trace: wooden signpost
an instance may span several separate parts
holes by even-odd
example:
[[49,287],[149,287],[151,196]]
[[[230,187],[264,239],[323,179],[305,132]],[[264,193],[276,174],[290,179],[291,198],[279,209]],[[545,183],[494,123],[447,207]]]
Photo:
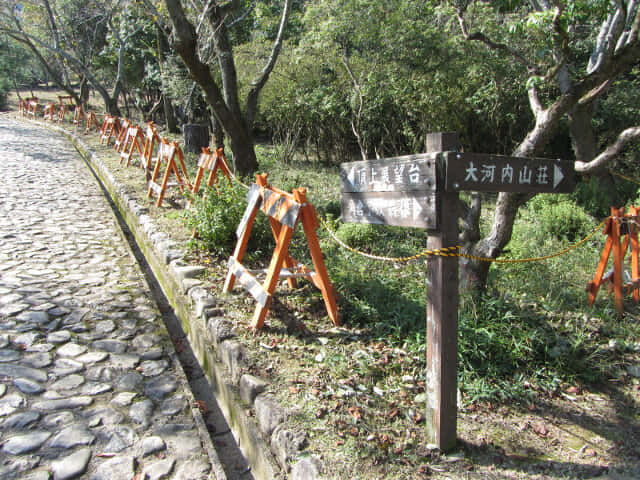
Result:
[[539,158],[529,158],[469,153],[448,152],[443,154],[444,164],[446,171],[445,190],[450,191],[458,191],[465,190],[491,192],[548,193],[567,193],[572,192],[575,184],[575,175],[572,163],[564,161]]
[[341,198],[342,213],[344,222],[385,224],[399,226],[408,226],[432,229],[437,228],[436,202],[436,186],[435,177],[437,156],[433,154],[422,154],[372,161],[363,161],[341,164],[342,193]]
[[[430,229],[426,248],[435,250],[458,245],[458,192],[464,190],[499,192],[559,193],[572,191],[575,183],[574,172],[571,163],[548,159],[513,157],[459,152],[458,136],[454,133],[436,133],[427,135],[427,153],[388,159],[345,163],[341,165],[341,195],[342,217],[345,222],[386,224]],[[434,256],[429,259],[427,271],[427,357],[426,408],[427,442],[445,450],[453,448],[456,442],[457,388],[458,282],[458,259],[446,256]]]

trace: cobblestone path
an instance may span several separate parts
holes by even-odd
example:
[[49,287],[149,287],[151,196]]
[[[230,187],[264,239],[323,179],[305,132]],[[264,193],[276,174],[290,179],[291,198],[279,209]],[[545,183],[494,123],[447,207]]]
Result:
[[175,352],[144,278],[94,177],[67,141],[41,128],[0,117],[0,155],[3,173],[0,182],[0,479],[64,479],[77,478],[122,480],[167,478],[197,480],[212,477],[210,460],[203,449],[184,387],[182,370],[176,367]]

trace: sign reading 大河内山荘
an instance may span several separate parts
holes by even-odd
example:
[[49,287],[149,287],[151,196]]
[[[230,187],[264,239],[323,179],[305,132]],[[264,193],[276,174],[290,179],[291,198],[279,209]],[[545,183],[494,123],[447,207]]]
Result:
[[543,193],[568,193],[573,191],[575,184],[575,177],[573,163],[566,161],[538,158],[511,157],[507,156],[471,153],[445,152],[443,156],[446,167],[446,178],[445,187],[447,191],[461,191],[465,190],[474,191],[497,192]]
[[342,216],[344,221],[355,223],[372,223],[433,229],[437,227],[436,206],[436,154],[420,154],[379,160],[350,162],[341,164],[341,196]]

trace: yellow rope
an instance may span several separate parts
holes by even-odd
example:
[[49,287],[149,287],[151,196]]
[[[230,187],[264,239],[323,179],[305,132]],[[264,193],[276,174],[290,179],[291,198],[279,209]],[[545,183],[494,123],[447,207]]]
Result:
[[348,250],[361,256],[377,260],[391,262],[407,262],[427,256],[443,256],[456,257],[460,255],[457,252],[462,246],[446,247],[435,250],[430,250],[426,249],[419,253],[408,257],[390,257],[371,254],[360,251],[348,245],[337,237],[321,217],[318,217],[321,223],[336,243]]
[[498,263],[521,263],[541,261],[560,256],[565,254],[572,250],[577,248],[588,241],[591,238],[604,226],[608,219],[607,218],[583,239],[576,243],[558,252],[548,255],[539,257],[519,259],[496,259],[476,256],[469,254],[460,253],[459,256],[470,259],[480,261]]
[[574,244],[558,252],[546,256],[521,259],[497,259],[486,257],[481,257],[459,252],[462,246],[445,247],[441,249],[433,250],[426,249],[415,255],[404,257],[390,257],[371,254],[356,249],[348,245],[337,237],[322,218],[318,217],[321,223],[335,242],[344,248],[363,257],[370,258],[376,260],[401,263],[410,261],[427,256],[436,256],[461,257],[480,261],[496,263],[520,263],[540,261],[563,255],[587,242],[591,238],[604,226],[608,219],[603,221],[591,232],[585,238]]
[[618,173],[616,172],[610,171],[609,173],[613,175],[636,184],[640,185],[640,181],[634,179]]

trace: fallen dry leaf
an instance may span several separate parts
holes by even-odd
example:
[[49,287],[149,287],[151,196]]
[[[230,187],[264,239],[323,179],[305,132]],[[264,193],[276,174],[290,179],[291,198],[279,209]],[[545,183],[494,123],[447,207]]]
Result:
[[533,431],[537,434],[542,437],[546,437],[547,436],[549,432],[545,424],[543,423],[539,423],[533,426]]
[[363,418],[364,412],[362,408],[358,406],[353,406],[355,407],[349,407],[348,411],[351,416],[357,420],[361,420]]

